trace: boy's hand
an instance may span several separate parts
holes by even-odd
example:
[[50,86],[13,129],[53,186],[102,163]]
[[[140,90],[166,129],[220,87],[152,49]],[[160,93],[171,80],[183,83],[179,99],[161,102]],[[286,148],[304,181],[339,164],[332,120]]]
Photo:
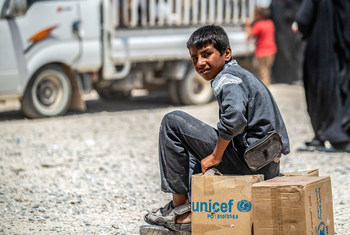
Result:
[[214,167],[218,165],[220,163],[225,150],[230,142],[230,140],[223,139],[223,138],[219,136],[217,142],[217,143],[212,153],[205,158],[201,160],[201,166],[203,175],[210,167]]
[[274,158],[274,162],[277,163],[280,161],[281,155],[278,156]]
[[210,155],[203,159],[201,161],[202,174],[204,174],[209,168],[217,166],[221,161],[221,159],[217,159],[213,154],[210,154]]

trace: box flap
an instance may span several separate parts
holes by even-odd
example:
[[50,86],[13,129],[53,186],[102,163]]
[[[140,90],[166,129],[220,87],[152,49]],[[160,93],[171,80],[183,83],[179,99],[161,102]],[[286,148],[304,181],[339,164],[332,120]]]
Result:
[[298,171],[290,172],[282,173],[282,175],[287,176],[319,176],[319,169],[314,169],[312,170],[308,170]]
[[327,176],[318,177],[300,176],[296,176],[294,177],[277,177],[272,179],[257,183],[253,184],[252,188],[253,187],[274,187],[289,186],[296,185],[300,186],[304,186],[311,183],[317,182],[322,180],[326,180],[326,179],[331,177]]

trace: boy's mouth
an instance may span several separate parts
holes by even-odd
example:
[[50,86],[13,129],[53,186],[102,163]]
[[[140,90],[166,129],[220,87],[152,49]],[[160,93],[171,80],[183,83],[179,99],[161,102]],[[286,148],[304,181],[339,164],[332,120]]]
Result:
[[200,68],[199,73],[204,75],[208,74],[210,70],[208,69],[201,69]]

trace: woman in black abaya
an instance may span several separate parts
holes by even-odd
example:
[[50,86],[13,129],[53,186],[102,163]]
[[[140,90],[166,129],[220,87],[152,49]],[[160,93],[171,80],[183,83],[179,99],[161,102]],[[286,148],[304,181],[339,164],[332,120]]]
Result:
[[324,141],[329,141],[335,150],[350,152],[350,0],[303,0],[296,17],[299,30],[307,40],[307,44],[305,52],[303,72],[303,77],[308,111],[315,136],[313,140],[305,144],[309,146],[324,147]]

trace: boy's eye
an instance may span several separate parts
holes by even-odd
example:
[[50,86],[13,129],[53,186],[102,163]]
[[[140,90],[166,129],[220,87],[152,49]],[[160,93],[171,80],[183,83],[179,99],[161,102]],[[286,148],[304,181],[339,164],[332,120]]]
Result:
[[203,57],[207,58],[208,57],[213,53],[207,52],[205,53],[204,53]]

